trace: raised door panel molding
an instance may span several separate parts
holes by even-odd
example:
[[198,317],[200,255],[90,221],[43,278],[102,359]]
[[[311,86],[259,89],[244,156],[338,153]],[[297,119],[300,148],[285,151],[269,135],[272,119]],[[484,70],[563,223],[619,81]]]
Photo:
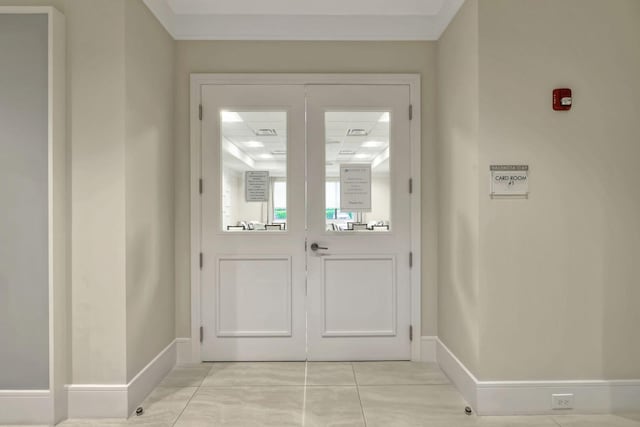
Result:
[[218,269],[216,289],[216,311],[217,315],[216,332],[217,337],[266,337],[291,336],[292,332],[291,328],[292,310],[291,258],[287,256],[277,257],[219,257],[217,263]]
[[397,294],[395,256],[370,256],[362,257],[340,256],[327,256],[322,259],[322,312],[324,328],[322,335],[326,337],[331,336],[395,336],[397,327],[396,316]]

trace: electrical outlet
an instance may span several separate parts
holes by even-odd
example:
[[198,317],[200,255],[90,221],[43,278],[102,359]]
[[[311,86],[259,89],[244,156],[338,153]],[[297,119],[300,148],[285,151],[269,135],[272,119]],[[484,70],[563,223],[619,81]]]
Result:
[[552,409],[573,409],[574,403],[574,394],[552,394]]

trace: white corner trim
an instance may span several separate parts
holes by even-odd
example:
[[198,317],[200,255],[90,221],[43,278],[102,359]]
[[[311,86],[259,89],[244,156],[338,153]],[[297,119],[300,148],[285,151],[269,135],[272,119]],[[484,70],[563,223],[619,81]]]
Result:
[[52,416],[52,402],[50,390],[0,390],[0,425],[5,424],[47,424],[51,422]]
[[133,411],[162,380],[176,364],[176,340],[174,340],[151,361],[127,384],[72,384],[66,386],[68,394],[68,416],[73,419],[92,418],[127,418]]
[[[572,414],[589,414],[623,412],[637,410],[640,406],[640,380],[614,380],[518,381],[479,381],[446,346],[437,338],[437,359],[441,368],[451,380],[478,415],[528,415],[549,414],[553,415]],[[551,394],[574,394],[574,408],[570,410],[551,410]]]
[[437,340],[438,340],[436,336],[421,336],[421,356],[420,360],[423,362],[428,362],[433,363],[437,362]]
[[191,338],[176,338],[176,343],[177,357],[176,364],[181,365],[193,363],[199,363],[199,361],[193,361]]

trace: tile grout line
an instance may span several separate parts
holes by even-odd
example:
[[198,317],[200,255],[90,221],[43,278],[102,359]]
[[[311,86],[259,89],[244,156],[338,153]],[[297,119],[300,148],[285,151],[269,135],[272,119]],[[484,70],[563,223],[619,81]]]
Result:
[[549,416],[549,417],[552,421],[555,424],[559,427],[563,427],[561,423],[560,425],[560,422],[556,420],[554,416]]
[[194,397],[202,387],[202,384],[211,371],[213,367],[213,365],[209,370],[204,376],[202,380],[198,386],[195,389],[194,393],[191,395],[186,404],[175,420],[172,424],[172,427],[175,427],[176,424],[184,413],[186,409]]
[[410,387],[436,387],[449,386],[452,384],[446,383],[383,383],[377,384],[362,384],[361,387],[393,387],[397,386]]
[[182,410],[176,418],[174,422],[172,423],[172,427],[174,427],[184,413],[186,409],[192,400],[195,395],[196,395],[200,388],[201,387],[197,387],[193,394],[191,396]]
[[360,406],[364,424],[364,427],[367,427],[367,421],[363,406],[362,401],[360,394],[359,386],[355,372],[355,368],[353,364],[354,363],[351,363],[352,373],[354,378],[354,382],[356,386],[356,389]]
[[306,360],[305,363],[304,379],[303,396],[302,418],[302,426],[305,426],[306,416],[307,391],[308,369],[308,360]]

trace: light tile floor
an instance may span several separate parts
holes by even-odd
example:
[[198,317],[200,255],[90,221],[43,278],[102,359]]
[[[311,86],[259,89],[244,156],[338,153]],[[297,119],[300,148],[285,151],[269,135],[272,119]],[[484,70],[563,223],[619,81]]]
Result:
[[464,415],[465,402],[438,367],[432,364],[404,362],[314,363],[293,362],[269,363],[216,363],[176,367],[143,403],[144,414],[124,420],[68,420],[59,425],[69,427],[103,427],[133,425],[168,427],[232,426],[237,427],[265,426],[398,427],[460,427],[475,426],[498,427],[640,427],[640,415],[619,416],[607,415],[579,416],[480,417]]

